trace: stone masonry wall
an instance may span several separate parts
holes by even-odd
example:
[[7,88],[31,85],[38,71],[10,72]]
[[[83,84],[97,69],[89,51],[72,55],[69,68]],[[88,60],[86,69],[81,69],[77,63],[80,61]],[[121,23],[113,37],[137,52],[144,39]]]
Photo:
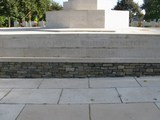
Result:
[[56,63],[50,62],[52,63],[42,62],[0,62],[0,78],[73,78],[78,77],[76,78],[95,77],[114,77],[133,76],[149,76],[160,75],[160,63],[112,63]]

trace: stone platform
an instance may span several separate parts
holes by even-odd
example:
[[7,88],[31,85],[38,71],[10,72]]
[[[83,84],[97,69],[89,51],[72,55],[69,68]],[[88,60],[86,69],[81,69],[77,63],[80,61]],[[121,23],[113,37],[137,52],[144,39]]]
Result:
[[125,77],[121,78],[101,78],[69,79],[0,79],[0,119],[3,120],[107,120],[155,120],[159,120],[160,116],[160,77],[142,77],[138,78],[130,77]]
[[95,77],[118,76],[131,76],[154,75],[160,75],[160,28],[138,28],[118,29],[114,30],[98,29],[58,29],[36,28],[30,29],[32,28],[15,28],[13,29],[0,29],[0,71],[0,77]]

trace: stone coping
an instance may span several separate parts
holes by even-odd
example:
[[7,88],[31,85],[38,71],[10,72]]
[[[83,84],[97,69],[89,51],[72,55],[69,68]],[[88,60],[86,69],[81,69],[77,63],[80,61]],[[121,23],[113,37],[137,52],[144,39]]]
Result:
[[59,57],[0,57],[0,62],[56,62],[65,63],[63,62],[68,63],[160,63],[160,58],[75,58]]
[[26,35],[31,34],[35,35],[42,34],[116,34],[114,35],[119,34],[124,34],[128,35],[130,34],[139,35],[143,34],[141,35],[160,35],[160,28],[143,28],[133,27],[117,29],[92,29],[88,28],[88,29],[79,28],[71,29],[67,28],[63,29],[59,29],[53,28],[55,29],[49,28],[42,28],[36,27],[38,28],[0,28],[0,35]]

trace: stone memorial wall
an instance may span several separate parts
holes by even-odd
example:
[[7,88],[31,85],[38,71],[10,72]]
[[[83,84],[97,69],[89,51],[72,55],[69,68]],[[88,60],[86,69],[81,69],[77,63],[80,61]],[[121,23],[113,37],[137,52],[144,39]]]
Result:
[[17,36],[16,34],[12,35],[0,35],[0,78],[8,78],[12,77],[17,78],[40,78],[42,77],[47,78],[58,77],[56,78],[83,77],[103,77],[126,76],[135,76],[160,75],[160,35],[151,35],[143,34],[139,35],[135,34],[106,34],[96,32],[92,33],[86,32],[88,33],[67,33],[63,32],[63,33],[56,32],[51,34],[25,34],[20,35],[20,32]]

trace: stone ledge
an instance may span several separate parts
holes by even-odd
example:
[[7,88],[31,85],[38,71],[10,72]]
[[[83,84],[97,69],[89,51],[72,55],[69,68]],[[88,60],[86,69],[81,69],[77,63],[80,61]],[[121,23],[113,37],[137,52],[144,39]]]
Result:
[[75,58],[59,57],[0,57],[0,62],[52,62],[55,63],[53,62],[65,63],[63,62],[68,63],[160,63],[160,58]]
[[46,28],[38,28],[40,27],[34,28],[29,28],[25,27],[27,28],[0,28],[0,35],[32,35],[53,35],[70,34],[74,35],[79,34],[77,35],[81,34],[86,35],[90,34],[103,35],[121,35],[125,37],[127,35],[141,35],[152,36],[152,35],[156,36],[160,36],[160,28],[139,28],[133,27],[117,29],[103,29],[97,28],[93,29],[89,28],[82,29],[84,28],[70,29],[53,29],[45,27]]

